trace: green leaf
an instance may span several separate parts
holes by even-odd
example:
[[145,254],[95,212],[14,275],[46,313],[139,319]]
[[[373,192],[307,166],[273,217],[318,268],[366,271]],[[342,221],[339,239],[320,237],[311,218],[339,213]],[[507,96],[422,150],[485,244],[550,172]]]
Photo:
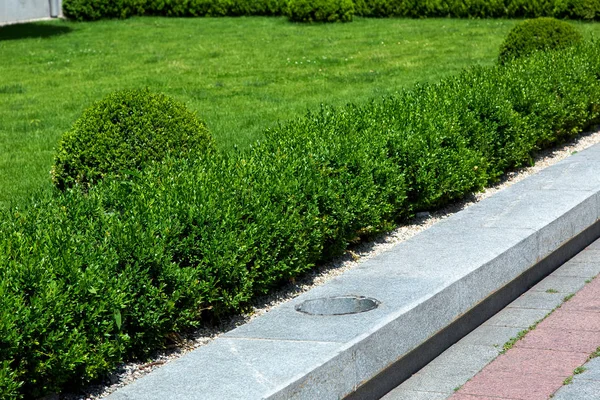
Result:
[[120,310],[115,310],[114,315],[115,325],[116,323],[117,328],[120,332],[121,329],[122,323],[122,318]]

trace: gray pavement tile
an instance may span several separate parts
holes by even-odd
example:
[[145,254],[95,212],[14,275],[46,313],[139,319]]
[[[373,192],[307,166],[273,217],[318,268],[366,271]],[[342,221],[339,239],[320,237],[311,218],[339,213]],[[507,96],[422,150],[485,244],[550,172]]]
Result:
[[425,367],[418,372],[425,374],[451,377],[453,373],[461,373],[465,371],[478,371],[497,357],[502,348],[486,345],[472,345],[459,342],[448,349]]
[[563,293],[550,293],[544,292],[528,291],[508,305],[509,308],[541,309],[550,311],[562,304],[565,294]]
[[586,249],[593,250],[600,250],[600,238],[589,245]]
[[[497,357],[501,349],[492,346],[463,344],[459,342],[447,350],[426,366],[396,388],[397,389],[388,395],[397,397],[384,397],[384,399],[402,399],[411,397],[401,397],[417,392],[422,393],[429,392],[444,393],[448,396],[454,393],[455,389],[463,385],[484,367]],[[430,397],[423,397],[427,399]],[[432,397],[436,399],[439,397]]]
[[429,391],[452,394],[456,388],[463,385],[484,367],[499,355],[499,349],[491,346],[487,346],[456,344],[415,374],[409,379],[400,385],[399,388],[407,390],[420,391]]
[[[582,251],[572,258],[569,262],[577,263],[586,262],[600,262],[600,247],[595,247],[593,248],[589,248]],[[597,246],[595,243],[593,246]]]
[[587,369],[583,373],[575,376],[575,380],[587,380],[596,381],[600,382],[600,357],[596,357],[584,364],[584,367]]
[[598,262],[573,262],[569,261],[552,273],[550,276],[560,276],[577,277],[592,278],[600,274],[600,258]]
[[539,291],[543,292],[550,291],[557,291],[558,293],[569,294],[574,293],[581,289],[585,285],[587,278],[581,277],[548,276],[543,280],[536,285],[530,290],[535,291]]
[[448,394],[444,393],[429,392],[408,390],[400,388],[396,388],[390,392],[380,399],[383,400],[444,400],[448,398]]
[[487,326],[499,326],[516,327],[524,329],[529,327],[546,316],[549,311],[542,309],[530,309],[510,308],[506,308],[495,315],[483,324]]
[[564,386],[557,391],[554,395],[553,400],[600,400],[600,382],[592,381],[580,380]]
[[483,345],[492,346],[501,351],[503,345],[518,334],[523,329],[518,327],[488,326],[482,325],[460,340],[460,344]]
[[427,374],[417,373],[400,385],[400,388],[408,390],[419,391],[431,391],[451,395],[455,390],[457,388],[461,386],[474,376],[477,372],[470,371],[459,373],[454,371],[451,376],[442,376],[431,374]]

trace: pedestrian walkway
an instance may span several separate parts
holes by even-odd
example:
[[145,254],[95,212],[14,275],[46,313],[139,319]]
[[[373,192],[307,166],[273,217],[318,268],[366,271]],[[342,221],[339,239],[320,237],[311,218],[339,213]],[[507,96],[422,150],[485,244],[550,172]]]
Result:
[[545,400],[550,398],[562,400],[575,400],[600,399],[600,358],[594,358],[600,346],[600,278],[592,279],[600,273],[600,240],[598,240],[471,333],[384,397],[383,400],[483,400],[494,399]]

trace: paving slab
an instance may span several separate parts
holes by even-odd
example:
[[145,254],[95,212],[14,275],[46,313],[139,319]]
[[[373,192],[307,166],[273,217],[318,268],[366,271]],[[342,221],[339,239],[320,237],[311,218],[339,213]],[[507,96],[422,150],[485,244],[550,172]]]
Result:
[[510,308],[506,308],[485,322],[484,325],[506,327],[514,327],[524,329],[529,327],[534,323],[544,318],[550,310],[544,309],[530,309]]
[[574,369],[582,365],[587,359],[590,353],[557,351],[533,348],[514,347],[506,353],[501,355],[485,368],[484,372],[489,373],[516,373],[526,375],[532,375],[555,376],[565,378],[571,375]]
[[588,285],[582,289],[575,298],[572,299],[563,306],[563,310],[571,310],[580,311],[600,313],[600,288],[596,285]]
[[600,332],[600,313],[558,309],[560,310],[555,311],[554,316],[551,320],[543,320],[538,327],[550,329],[564,329],[564,327],[569,327],[569,329],[580,331]]
[[585,284],[588,278],[584,277],[558,276],[549,276],[548,279],[545,279],[537,285],[532,288],[532,291],[549,292],[553,292],[562,293],[563,295],[568,294],[574,293],[581,289]]
[[553,399],[566,400],[596,400],[600,399],[600,358],[596,357],[591,359],[587,363],[583,365],[585,371],[580,374],[575,375],[571,383],[562,387],[554,394]]
[[[586,370],[581,374],[575,376],[574,381],[577,382],[581,380],[590,380],[600,382],[600,357],[596,357],[587,362],[584,366]],[[600,390],[598,393],[600,394]]]
[[594,246],[579,253],[574,257],[570,261],[570,263],[582,263],[597,262],[600,258],[600,247],[594,244]]
[[464,394],[488,397],[491,398],[503,398],[523,400],[548,400],[548,393],[552,393],[559,389],[562,385],[563,378],[555,376],[550,376],[538,374],[524,374],[520,372],[512,371],[504,371],[500,373],[495,372],[491,373],[483,372],[477,375],[462,387],[460,395],[451,397],[452,400],[457,400]]
[[511,308],[539,309],[548,311],[552,310],[562,303],[566,293],[549,293],[546,291],[528,291],[511,303],[508,307]]
[[575,384],[565,385],[554,395],[553,400],[598,400],[600,397],[600,382],[590,381],[585,381],[580,381]]
[[465,344],[486,345],[498,348],[502,348],[502,346],[512,338],[517,336],[518,333],[522,331],[522,328],[516,327],[508,327],[496,326],[482,325],[463,338],[460,342]]
[[460,344],[452,347],[431,363],[403,383],[402,388],[409,390],[421,390],[426,389],[433,392],[452,394],[456,388],[460,386],[477,372],[490,362],[497,357],[500,350],[492,346],[472,345]]
[[584,353],[587,355],[593,353],[600,344],[600,338],[597,332],[575,331],[564,330],[566,328],[558,329],[545,329],[541,326],[526,334],[526,337],[516,343],[514,347],[519,348],[537,349],[550,350],[560,352],[575,352]]
[[[204,347],[202,353],[192,352],[186,357],[182,357],[168,364],[169,368],[159,368],[151,374],[152,382],[159,382],[160,385],[149,384],[143,379],[136,380],[128,386],[130,393],[135,393],[134,397],[129,397],[128,393],[118,394],[124,398],[137,398],[149,400],[169,400],[207,399],[216,397],[207,395],[214,391],[216,383],[210,379],[214,374],[228,378],[218,382],[221,399],[260,398],[264,393],[275,390],[281,380],[286,378],[291,370],[297,375],[304,373],[312,367],[316,358],[324,362],[337,353],[336,344],[316,342],[277,341],[239,339],[218,339]],[[339,363],[336,373],[340,377],[354,374],[352,361],[348,359],[345,365]],[[276,364],[271,361],[282,354],[286,355]],[[206,360],[205,356],[211,359],[210,365],[203,364]],[[179,389],[184,386],[185,392]],[[244,385],[239,384],[243,381]]]
[[591,261],[580,261],[576,262],[567,262],[563,267],[556,271],[551,274],[553,276],[562,276],[590,278],[597,276],[600,272],[600,263]]
[[[420,388],[427,388],[433,392],[446,394],[446,397],[454,393],[455,389],[473,376],[473,372],[459,372],[455,371],[448,375],[449,368],[444,370],[445,374],[441,375],[435,374],[430,375],[426,373],[417,373],[403,383],[403,390],[408,390],[412,389],[416,391]],[[395,393],[391,395],[383,398],[385,400],[396,397]]]
[[[372,385],[386,371],[407,364],[410,356],[415,367],[430,360],[419,359],[421,353],[434,357],[434,350],[416,351],[434,340],[440,352],[453,343],[468,323],[475,326],[517,297],[520,293],[599,236],[600,194],[600,146],[595,146],[512,186],[379,255],[327,283],[299,296],[174,362],[170,363],[110,395],[108,399],[260,399],[339,399],[345,396],[367,396],[364,388],[373,388],[372,394],[384,389]],[[350,295],[371,297],[379,301],[379,308],[359,314],[327,316],[302,314],[295,310],[305,300]],[[491,326],[526,327],[524,316],[541,318],[543,309],[511,308],[503,320],[499,317]],[[589,262],[599,250],[590,249],[577,263]]]
[[458,394],[453,398],[456,400],[515,400],[504,397],[498,397],[496,396],[492,397],[476,395],[462,394]]
[[425,367],[419,373],[431,375],[436,375],[443,376],[446,374],[461,373],[465,371],[478,371],[484,366],[497,357],[502,347],[491,345],[477,345],[471,344],[464,340],[462,340],[452,346]]
[[400,390],[393,393],[387,395],[381,400],[444,400],[448,397],[446,393],[432,392],[421,391],[405,390]]

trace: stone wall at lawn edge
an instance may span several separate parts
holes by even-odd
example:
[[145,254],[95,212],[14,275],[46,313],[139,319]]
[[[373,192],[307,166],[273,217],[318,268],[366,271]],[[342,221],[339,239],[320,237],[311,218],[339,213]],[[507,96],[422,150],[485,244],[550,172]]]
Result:
[[62,0],[0,0],[0,25],[44,19],[54,18],[62,16]]

